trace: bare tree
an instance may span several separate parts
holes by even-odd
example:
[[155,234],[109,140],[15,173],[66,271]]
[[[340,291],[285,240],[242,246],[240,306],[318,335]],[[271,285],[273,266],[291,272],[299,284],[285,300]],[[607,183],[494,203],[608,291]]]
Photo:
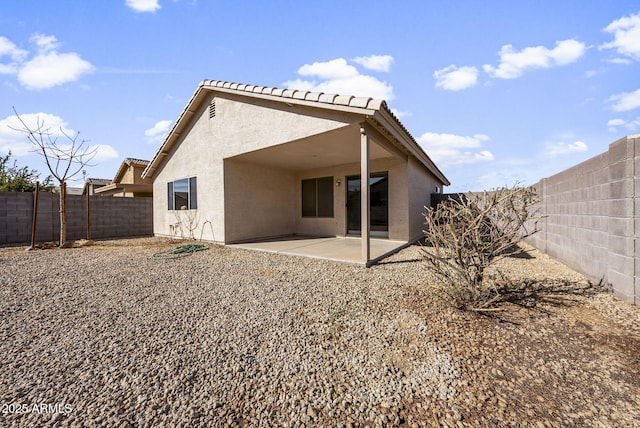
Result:
[[537,205],[539,200],[534,187],[521,187],[517,185],[480,193],[470,193],[442,202],[436,209],[430,208],[425,214],[426,222],[425,241],[431,248],[425,248],[423,254],[425,260],[431,269],[446,286],[446,291],[456,307],[474,311],[487,311],[501,300],[496,281],[506,279],[494,263],[504,257],[524,251],[516,245],[519,241],[538,232],[538,221],[542,218]]
[[62,143],[58,143],[58,137],[39,117],[36,122],[35,128],[30,127],[18,113],[14,106],[13,110],[23,128],[11,128],[26,135],[33,147],[35,152],[43,157],[49,170],[54,178],[58,181],[60,189],[60,247],[69,246],[66,240],[66,187],[67,181],[75,176],[85,168],[97,153],[97,147],[92,149],[88,145],[88,141],[80,138],[80,131],[71,136],[61,126],[58,131],[67,139]]

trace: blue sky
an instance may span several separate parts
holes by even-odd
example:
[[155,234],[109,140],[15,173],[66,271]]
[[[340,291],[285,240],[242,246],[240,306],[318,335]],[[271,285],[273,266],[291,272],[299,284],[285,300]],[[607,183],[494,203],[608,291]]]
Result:
[[28,121],[38,117],[54,130],[79,131],[99,153],[87,169],[87,177],[112,178],[124,157],[151,159],[173,121],[177,118],[200,81],[209,79],[383,98],[453,184],[444,191],[478,190],[522,182],[528,185],[605,151],[610,143],[625,135],[640,133],[640,0],[631,1],[443,1],[338,1],[70,0],[44,1],[14,0],[0,3],[0,155],[11,149],[19,163],[46,172],[43,160],[30,152],[26,138],[7,127],[15,123],[13,107]]

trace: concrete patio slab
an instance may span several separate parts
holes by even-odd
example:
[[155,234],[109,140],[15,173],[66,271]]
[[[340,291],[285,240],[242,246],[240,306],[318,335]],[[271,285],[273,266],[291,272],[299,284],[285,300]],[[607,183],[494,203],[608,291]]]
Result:
[[394,253],[407,246],[408,242],[371,238],[370,247],[371,260],[366,264],[361,258],[361,237],[323,237],[289,236],[288,237],[233,244],[228,244],[229,247],[297,256],[301,256],[369,266],[389,255]]

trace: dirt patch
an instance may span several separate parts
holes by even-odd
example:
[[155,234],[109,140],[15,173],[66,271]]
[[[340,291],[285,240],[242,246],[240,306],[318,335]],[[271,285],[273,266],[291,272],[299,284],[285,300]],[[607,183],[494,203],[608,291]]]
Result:
[[456,400],[463,425],[566,426],[635,426],[640,414],[640,359],[639,308],[621,302],[565,266],[533,250],[529,259],[506,259],[502,266],[514,280],[521,280],[535,285],[526,298],[503,304],[503,311],[486,316],[446,309],[436,313],[427,306],[429,293],[414,288],[405,303],[425,317],[431,335],[449,346],[450,352],[462,361],[462,369],[469,386]]

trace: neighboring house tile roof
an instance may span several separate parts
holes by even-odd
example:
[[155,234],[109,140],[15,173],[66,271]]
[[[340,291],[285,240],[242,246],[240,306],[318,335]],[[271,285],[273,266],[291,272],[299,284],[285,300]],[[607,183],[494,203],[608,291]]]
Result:
[[125,158],[118,170],[112,182],[115,183],[119,183],[122,179],[122,177],[128,167],[132,166],[147,167],[151,161],[132,158]]
[[[135,197],[135,193],[152,193],[152,185],[150,181],[146,182],[138,182],[134,177],[131,181],[131,177],[125,177],[125,175],[131,167],[145,168],[151,161],[132,158],[125,158],[121,164],[113,180],[109,180],[108,185],[101,187],[95,191],[98,194],[105,196],[118,194],[122,193],[123,197],[127,193],[133,193]],[[126,182],[121,182],[126,178]]]
[[[87,178],[84,184],[82,193],[83,195],[88,193],[93,194],[93,191],[97,188],[103,187],[111,184],[111,179],[93,178]],[[90,190],[90,186],[91,188],[93,190]]]
[[[169,150],[176,142],[176,136],[180,134],[195,112],[192,108],[196,107],[204,98],[207,91],[217,91],[294,104],[325,108],[361,114],[371,121],[379,124],[396,138],[402,140],[406,148],[415,156],[446,185],[451,184],[448,180],[396,116],[388,107],[386,101],[367,97],[360,97],[290,89],[286,89],[213,80],[204,80],[200,84],[181,113],[164,141],[142,173],[143,178],[151,177]],[[377,111],[382,114],[376,116]]]
[[129,165],[135,164],[136,165],[144,166],[148,165],[150,161],[148,160],[143,160],[135,158],[125,158],[124,162],[125,162]]
[[86,183],[96,185],[107,185],[111,183],[111,180],[109,179],[95,178],[87,178],[86,181]]

